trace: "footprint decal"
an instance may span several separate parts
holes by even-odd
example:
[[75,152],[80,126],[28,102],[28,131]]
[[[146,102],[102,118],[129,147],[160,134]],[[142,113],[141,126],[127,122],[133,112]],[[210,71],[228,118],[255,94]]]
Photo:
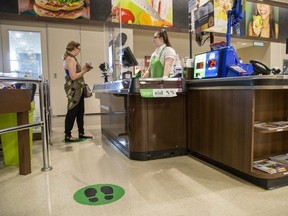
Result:
[[97,190],[94,188],[87,188],[84,192],[85,196],[87,197],[90,202],[97,202],[98,200],[98,198],[96,196]]
[[109,186],[104,186],[100,188],[101,192],[105,194],[104,199],[109,200],[113,199],[113,188]]
[[81,204],[88,205],[100,205],[109,204],[114,202],[120,199],[124,196],[125,192],[123,188],[119,186],[111,184],[95,184],[97,185],[92,185],[82,188],[75,192],[73,197],[75,201]]

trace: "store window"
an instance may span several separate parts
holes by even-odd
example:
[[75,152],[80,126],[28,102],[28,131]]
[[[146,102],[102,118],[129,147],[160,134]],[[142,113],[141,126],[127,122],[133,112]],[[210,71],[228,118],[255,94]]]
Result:
[[22,31],[12,30],[8,30],[9,40],[9,54],[10,72],[15,73],[17,77],[38,78],[42,73],[42,62],[41,39],[41,32]]

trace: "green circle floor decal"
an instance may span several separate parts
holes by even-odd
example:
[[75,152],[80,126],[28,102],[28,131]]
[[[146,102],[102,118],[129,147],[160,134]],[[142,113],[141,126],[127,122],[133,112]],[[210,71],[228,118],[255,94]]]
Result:
[[119,186],[110,184],[95,184],[97,185],[93,185],[85,187],[79,190],[75,193],[73,197],[75,201],[81,204],[90,205],[102,205],[111,203],[116,201],[120,199],[125,193],[124,189]]

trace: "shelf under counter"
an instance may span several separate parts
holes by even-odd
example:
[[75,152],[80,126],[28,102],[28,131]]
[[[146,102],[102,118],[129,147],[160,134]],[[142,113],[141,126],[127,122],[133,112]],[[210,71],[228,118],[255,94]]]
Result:
[[288,130],[288,128],[283,128],[275,129],[271,130],[263,129],[254,128],[254,133],[272,133],[287,132]]

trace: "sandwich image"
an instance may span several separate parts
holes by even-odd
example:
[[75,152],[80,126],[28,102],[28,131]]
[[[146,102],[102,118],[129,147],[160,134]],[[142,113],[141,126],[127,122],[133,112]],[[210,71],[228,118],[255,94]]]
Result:
[[43,17],[66,18],[67,19],[75,19],[81,16],[83,12],[84,8],[84,0],[35,0],[35,2],[33,6],[33,8],[36,14]]

